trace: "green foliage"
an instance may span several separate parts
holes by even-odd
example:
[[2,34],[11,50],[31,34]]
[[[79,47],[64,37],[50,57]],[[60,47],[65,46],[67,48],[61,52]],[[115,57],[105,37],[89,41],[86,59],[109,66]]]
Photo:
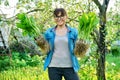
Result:
[[111,48],[111,52],[113,56],[120,56],[120,46],[119,46],[115,45],[117,46],[112,46]]
[[8,56],[2,57],[4,56],[0,56],[0,71],[9,69],[10,67],[9,68],[10,64],[10,58]]
[[4,4],[5,6],[9,6],[9,4],[8,0],[5,0]]
[[37,66],[37,65],[42,63],[40,60],[42,59],[38,56],[33,56],[31,60],[30,59],[26,62],[27,64],[28,65],[33,66]]
[[32,57],[28,54],[27,53],[23,53],[13,52],[12,55],[12,57],[4,56],[0,57],[0,71],[8,70],[12,68],[13,70],[13,68],[17,69],[15,68],[20,68],[28,66],[33,66],[31,67],[37,66],[43,64],[42,60],[43,62],[42,57],[40,57],[37,55],[36,55]]
[[32,42],[29,40],[30,41],[26,40],[20,40],[22,41],[17,42],[19,41],[15,41],[11,42],[9,46],[12,51],[21,53],[25,53],[38,54],[40,55],[40,49],[39,51],[37,45],[33,42]]
[[97,16],[94,12],[88,12],[90,13],[85,13],[81,16],[79,16],[79,25],[78,29],[79,31],[79,38],[85,39],[89,39],[90,38],[90,34],[93,30],[93,28],[94,30],[97,25],[99,21],[98,17]]
[[10,49],[13,51],[21,53],[25,52],[25,50],[24,46],[20,43],[16,41],[15,41],[11,43],[10,44]]
[[[35,62],[39,62],[36,60],[37,61],[32,60],[32,58],[28,56],[29,57],[25,57],[26,55],[27,54],[22,54],[20,55],[15,53],[14,55],[14,59],[10,60],[9,58],[5,57],[1,59],[0,60],[0,70],[5,70],[10,69],[10,70],[0,72],[0,79],[3,80],[40,80],[48,80],[46,71],[45,74],[42,69],[41,70],[43,64],[39,65],[41,66],[29,67],[29,65],[33,66],[37,64],[38,63],[32,64]],[[42,28],[44,25],[46,29],[52,25],[53,23],[51,19],[52,19],[52,0],[32,0],[18,0],[17,7],[17,11],[20,11],[20,14],[26,10],[30,11],[36,9],[44,9],[41,11],[34,11],[34,13],[31,12],[32,16],[35,16],[36,21],[34,21],[35,23],[42,24]],[[70,0],[63,0],[65,1],[60,1],[61,5],[63,5],[66,9],[68,13],[69,20],[68,23],[72,26],[78,26],[78,24],[76,18],[77,16],[81,15],[81,12],[88,12],[86,8],[86,7],[90,8],[90,11],[94,11],[96,10],[92,8],[96,6],[91,4],[93,4],[91,1],[89,5],[87,0],[79,0],[70,2],[72,1]],[[112,14],[109,16],[113,17],[111,19],[112,22],[108,22],[111,24],[107,25],[106,23],[108,30],[107,28],[108,33],[106,39],[106,40],[111,42],[111,40],[118,39],[120,38],[120,37],[116,35],[116,33],[119,29],[120,27],[118,22],[120,21],[119,18],[120,20],[119,16],[114,17],[113,15],[114,13],[118,13],[118,11],[112,11],[111,9]],[[110,60],[107,67],[107,74],[106,72],[107,78],[109,80],[116,80],[120,79],[119,74],[120,76],[119,71],[120,71],[118,63],[120,59],[112,56],[108,59]],[[96,68],[95,65],[90,66],[92,64],[97,63],[95,62],[89,62],[89,66],[86,62],[86,65],[82,68],[81,69],[81,71],[79,72],[81,79],[86,80],[96,80],[96,76],[95,71]],[[87,25],[86,28],[84,28],[82,27],[81,33],[79,29],[79,37],[82,38],[89,38],[90,34],[87,35],[87,33],[91,33],[89,31],[89,29],[84,31],[84,29],[87,29],[88,27]],[[18,29],[22,29],[23,34],[30,34],[28,35],[33,36],[37,33],[34,33],[35,30],[31,28],[30,32],[29,29],[29,27],[24,30],[25,29],[20,28]],[[23,23],[19,18],[19,22],[17,22],[22,24],[21,26],[19,23],[19,27],[24,26],[23,25],[25,18],[23,18]],[[6,2],[5,4],[7,7],[8,3],[5,1],[9,1],[7,0],[0,0],[0,5],[2,2]],[[115,64],[116,63],[117,66],[110,66],[113,59]],[[20,66],[22,66],[18,69],[17,70],[11,69],[10,68],[10,66],[13,68],[13,67],[17,68]],[[117,1],[118,6],[116,6],[116,10],[118,10],[119,3]],[[14,25],[13,20],[13,18],[11,24]],[[36,6],[31,5],[31,1],[32,1],[32,3]],[[89,19],[88,18],[83,21],[86,23],[86,21],[84,21]],[[28,14],[26,14],[28,19],[29,18],[31,17],[28,17]],[[110,18],[107,14],[107,18],[110,19]],[[55,0],[53,1],[57,2],[59,1]],[[29,26],[29,23],[25,25],[27,25]],[[87,36],[84,36],[84,32],[85,34]],[[82,67],[82,65],[84,62],[81,65],[81,67]],[[6,19],[5,19],[6,21],[8,20]],[[23,66],[25,67],[21,68]],[[16,49],[18,50],[17,47]],[[80,16],[79,18],[81,18]],[[37,27],[39,27],[38,25]],[[90,5],[92,6],[89,6]],[[82,22],[81,23],[82,25]],[[96,50],[96,47],[95,48]],[[40,73],[41,72],[43,73]]]
[[[43,61],[42,56],[38,56],[30,57],[29,55],[25,54],[20,55],[19,53],[13,53],[12,56],[12,60],[10,61],[9,57],[5,56],[7,57],[0,57],[0,65],[2,62],[2,67],[6,67],[2,69],[4,69],[4,70],[0,72],[0,79],[3,80],[22,80],[20,79],[29,80],[48,80],[48,76],[47,71],[43,71]],[[96,60],[94,57],[90,56],[89,57],[85,57],[79,60],[79,62],[81,65],[80,71],[78,72],[78,76],[79,76],[81,80],[97,80],[96,71],[97,58]],[[120,64],[119,59],[120,61],[120,56],[118,57],[112,57],[114,56],[110,54],[106,54],[106,72],[105,70],[106,74],[106,79],[109,80],[119,80],[120,78],[120,72],[119,74],[120,68],[119,69]],[[10,65],[12,67],[7,67]],[[0,68],[1,70],[1,66]]]
[[28,35],[32,36],[39,35],[40,31],[41,30],[37,27],[39,27],[36,23],[35,18],[34,20],[33,16],[28,17],[28,15],[24,13],[21,13],[17,15],[17,19],[19,19],[19,22],[16,23],[18,28],[22,29],[24,35],[28,34]]
[[3,80],[48,80],[47,72],[44,72],[42,68],[41,70],[42,67],[40,66],[34,67],[26,66],[28,67],[18,68],[13,70],[13,69],[6,71],[0,73],[0,79]]
[[119,72],[120,70],[119,65],[120,67],[120,63],[119,59],[120,61],[120,56],[116,56],[118,57],[111,55],[113,54],[107,54],[106,61],[106,76],[107,78],[105,79],[112,80],[119,80],[120,78],[120,73]]

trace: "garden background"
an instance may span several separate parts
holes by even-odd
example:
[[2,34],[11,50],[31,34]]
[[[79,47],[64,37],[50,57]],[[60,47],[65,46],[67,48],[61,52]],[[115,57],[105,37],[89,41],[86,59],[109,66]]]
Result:
[[[38,37],[39,35],[44,33],[45,30],[55,25],[53,15],[53,10],[57,7],[62,7],[66,9],[68,14],[68,17],[67,24],[78,29],[79,30],[81,26],[81,18],[84,14],[86,16],[83,20],[84,24],[86,24],[86,25],[83,32],[85,34],[87,29],[91,31],[90,32],[87,38],[84,34],[82,36],[90,45],[90,49],[86,55],[86,56],[82,57],[78,57],[79,62],[81,67],[78,73],[79,77],[83,80],[120,80],[120,61],[119,63],[120,57],[120,9],[119,11],[120,5],[120,1],[118,0],[64,0],[13,0],[0,0],[0,80],[48,80],[48,76],[47,71],[43,71],[43,66],[44,60],[46,56],[42,53],[40,48],[37,45],[35,41],[34,37]],[[91,22],[90,21],[88,16],[91,11],[95,15],[97,16],[95,21],[96,25],[92,27],[94,29],[90,29],[87,25],[85,21]],[[40,32],[38,33],[34,33],[34,31]],[[79,35],[82,34],[81,32]]]

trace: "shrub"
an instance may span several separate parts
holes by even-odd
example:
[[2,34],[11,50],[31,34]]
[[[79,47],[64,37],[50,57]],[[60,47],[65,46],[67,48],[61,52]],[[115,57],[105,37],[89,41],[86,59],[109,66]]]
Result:
[[27,53],[23,53],[13,52],[12,55],[12,57],[6,56],[1,56],[0,59],[0,71],[11,69],[18,68],[20,68],[28,66],[33,66],[31,67],[39,65],[44,62],[42,62],[43,60],[44,59],[40,56],[36,55],[32,57],[28,54]]
[[30,41],[24,40],[20,40],[22,41],[17,42],[19,41],[15,41],[11,43],[10,42],[10,47],[11,51],[15,52],[24,53],[31,53],[32,55],[35,54],[41,55],[40,50],[38,50],[38,48],[36,44]]
[[119,56],[120,54],[120,46],[112,46],[111,51],[113,56]]

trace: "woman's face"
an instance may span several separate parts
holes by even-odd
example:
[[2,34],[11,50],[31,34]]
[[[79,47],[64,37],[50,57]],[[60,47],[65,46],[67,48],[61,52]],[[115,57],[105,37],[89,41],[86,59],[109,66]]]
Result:
[[66,24],[67,16],[67,15],[62,16],[61,12],[60,11],[57,15],[57,16],[54,17],[55,21],[58,26],[62,26]]

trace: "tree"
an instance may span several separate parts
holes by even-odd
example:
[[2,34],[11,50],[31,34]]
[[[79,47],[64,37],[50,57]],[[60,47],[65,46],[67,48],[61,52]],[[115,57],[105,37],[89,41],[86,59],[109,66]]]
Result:
[[99,10],[100,25],[99,32],[100,36],[99,34],[100,37],[99,39],[98,50],[99,56],[98,60],[97,73],[98,80],[106,80],[105,73],[105,60],[106,46],[105,40],[106,34],[106,13],[109,2],[109,0],[103,0],[103,4],[99,4],[101,3],[97,0],[93,0],[96,5],[98,6]]

